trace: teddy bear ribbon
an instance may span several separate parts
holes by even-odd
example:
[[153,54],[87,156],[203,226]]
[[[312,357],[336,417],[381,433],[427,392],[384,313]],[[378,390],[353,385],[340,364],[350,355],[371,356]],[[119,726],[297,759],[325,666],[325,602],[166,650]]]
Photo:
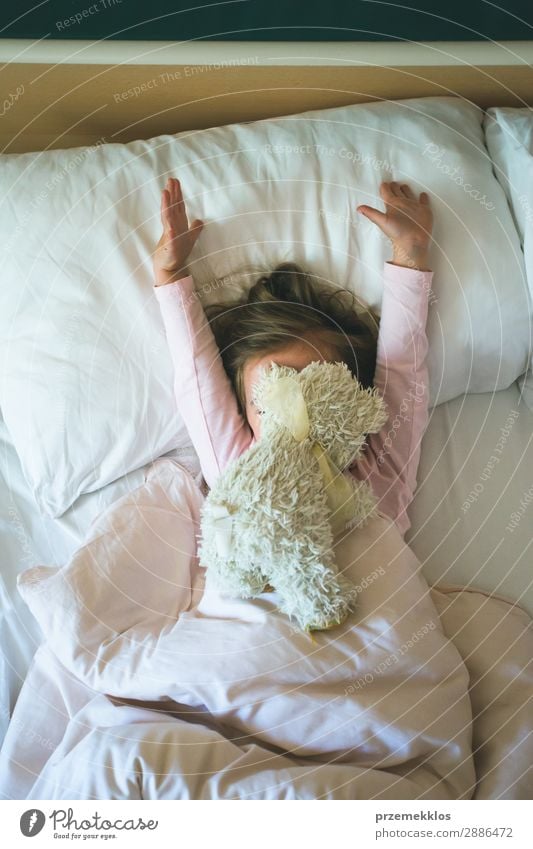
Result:
[[[333,536],[345,529],[347,524],[355,515],[355,503],[353,487],[333,461],[319,441],[313,441],[311,450],[317,461],[325,483],[325,488]],[[266,402],[282,425],[286,427],[298,443],[308,437],[310,429],[308,410],[299,382],[290,376],[280,378],[269,386]]]
[[216,504],[211,507],[212,520],[215,522],[215,543],[219,556],[225,559],[230,557],[233,532],[233,520],[231,514],[226,505],[222,504]]

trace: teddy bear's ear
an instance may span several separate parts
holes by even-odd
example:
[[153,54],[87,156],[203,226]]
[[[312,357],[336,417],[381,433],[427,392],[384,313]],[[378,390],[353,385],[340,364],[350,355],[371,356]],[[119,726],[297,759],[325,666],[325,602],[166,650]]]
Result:
[[297,376],[297,370],[286,366],[281,366],[271,361],[270,365],[264,365],[260,372],[260,376],[252,387],[252,402],[262,409],[266,406],[267,398],[272,386],[281,378],[291,376]]

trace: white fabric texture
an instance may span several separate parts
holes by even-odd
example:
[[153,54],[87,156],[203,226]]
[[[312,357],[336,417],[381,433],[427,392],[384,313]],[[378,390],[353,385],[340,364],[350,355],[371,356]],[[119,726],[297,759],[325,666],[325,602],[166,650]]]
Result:
[[[484,118],[484,127],[486,142],[493,164],[495,175],[504,188],[520,238],[524,253],[526,273],[530,295],[533,301],[533,107],[494,107],[488,109]],[[530,356],[529,367],[519,381],[519,385],[526,403],[533,411],[533,368]],[[530,338],[530,350],[533,351],[533,338]],[[529,334],[533,337],[532,329]]]
[[1,270],[0,313],[0,404],[24,471],[42,513],[59,517],[81,493],[95,490],[172,449],[191,449],[172,396],[172,371],[158,307],[152,292],[151,253],[159,235],[160,192],[169,173],[180,178],[190,218],[201,218],[207,223],[191,257],[190,267],[204,302],[231,298],[251,281],[234,275],[244,264],[263,269],[288,258],[300,262],[327,280],[355,291],[361,300],[380,311],[383,262],[390,257],[390,247],[377,228],[354,210],[361,203],[382,207],[377,188],[383,180],[396,179],[430,193],[435,214],[434,242],[430,253],[436,281],[428,319],[430,399],[436,405],[465,392],[484,392],[505,388],[526,369],[530,340],[530,314],[518,237],[501,187],[495,178],[483,143],[482,110],[459,98],[440,97],[347,106],[121,144],[1,156],[0,173],[5,190],[0,200]]

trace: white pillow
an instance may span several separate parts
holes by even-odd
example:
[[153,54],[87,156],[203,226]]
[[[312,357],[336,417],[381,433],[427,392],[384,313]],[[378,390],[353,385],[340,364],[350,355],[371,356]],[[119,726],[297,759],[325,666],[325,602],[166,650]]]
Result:
[[[526,272],[530,295],[533,299],[533,108],[496,107],[488,109],[484,119],[484,128],[488,150],[493,162],[496,176],[504,188],[520,237],[524,252]],[[519,387],[528,406],[533,410],[533,367],[531,366],[519,380]]]
[[[483,123],[487,147],[494,166],[495,175],[504,188],[520,237],[521,243],[529,248],[529,260],[533,263],[533,184],[533,108],[491,107],[485,114]],[[528,272],[533,271],[533,265],[528,265]]]
[[207,223],[189,263],[205,302],[233,298],[240,286],[212,284],[247,263],[270,266],[282,260],[295,259],[335,284],[348,287],[378,311],[381,303],[383,261],[391,257],[390,246],[375,226],[354,210],[361,202],[382,207],[378,191],[381,180],[396,179],[431,193],[435,222],[431,261],[435,274],[428,324],[431,404],[443,402],[465,392],[481,392],[505,388],[525,370],[529,339],[529,317],[518,238],[501,188],[494,177],[483,143],[480,108],[458,98],[440,97],[348,106],[134,142],[0,157],[0,174],[5,188],[0,209],[0,231],[2,239],[0,313],[1,363],[0,404],[26,477],[43,512],[59,517],[81,493],[92,491],[175,447],[191,447],[173,401],[172,371],[158,306],[152,291],[151,252],[160,234],[160,192],[169,173],[181,179],[190,219],[201,218]]

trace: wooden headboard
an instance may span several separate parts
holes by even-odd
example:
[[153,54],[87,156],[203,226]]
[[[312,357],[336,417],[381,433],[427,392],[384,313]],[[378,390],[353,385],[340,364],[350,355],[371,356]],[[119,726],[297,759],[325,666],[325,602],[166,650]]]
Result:
[[71,40],[24,41],[0,40],[0,79],[3,101],[0,105],[0,148],[5,154],[110,142],[122,142],[154,136],[367,101],[438,95],[460,95],[483,108],[500,105],[533,106],[533,42],[433,42],[425,44],[380,42],[291,43],[229,42],[91,42]]

